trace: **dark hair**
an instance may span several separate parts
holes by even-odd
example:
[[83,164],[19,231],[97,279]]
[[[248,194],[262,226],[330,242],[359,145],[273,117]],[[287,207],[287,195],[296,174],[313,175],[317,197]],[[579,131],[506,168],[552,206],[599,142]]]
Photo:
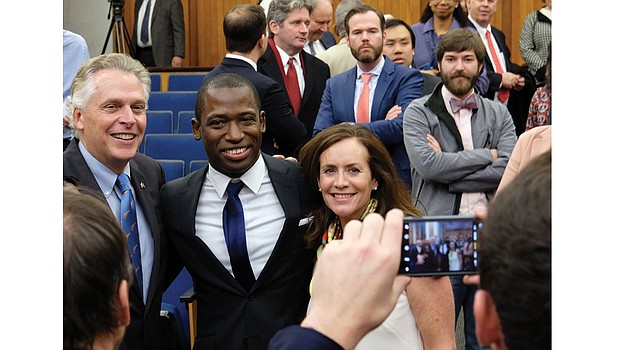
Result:
[[200,123],[207,101],[207,93],[217,89],[226,88],[248,88],[250,91],[257,108],[260,112],[261,106],[261,102],[257,91],[253,84],[246,78],[240,75],[233,73],[219,73],[211,76],[209,72],[205,79],[197,92],[196,98],[195,117]]
[[[303,146],[299,153],[301,164],[309,180],[315,188],[320,174],[320,156],[329,148],[340,141],[351,138],[355,138],[367,149],[369,156],[368,163],[370,167],[372,176],[378,182],[378,189],[371,192],[371,197],[379,201],[375,212],[385,215],[390,209],[398,208],[404,211],[405,215],[418,216],[422,214],[412,203],[409,191],[397,173],[388,151],[380,140],[367,128],[358,124],[341,123],[324,129]],[[326,205],[321,205],[312,212],[313,219],[310,223],[305,239],[309,248],[317,247],[320,242],[320,238],[324,231],[334,220],[336,216]]]
[[225,16],[223,26],[226,44],[226,50],[230,52],[235,52],[248,53],[254,48],[257,42],[266,32],[267,23],[264,10],[260,5],[244,4],[240,4],[233,7]]
[[107,204],[88,192],[68,185],[63,191],[63,315],[64,349],[91,349],[97,335],[112,332],[119,324],[115,314],[117,306],[116,299],[120,282],[125,279],[130,286],[134,275],[128,252],[127,240],[119,224]]
[[412,47],[415,47],[415,36],[412,29],[405,21],[398,19],[391,19],[386,21],[385,25],[385,29],[389,29],[389,28],[398,26],[400,25],[405,27],[409,33],[411,39]]
[[[453,12],[453,18],[457,20],[461,27],[471,26],[471,22],[469,21],[467,13],[462,9],[460,5],[455,8]],[[424,10],[420,18],[420,23],[424,23],[434,16],[430,3]]]
[[348,35],[350,30],[349,25],[349,21],[351,17],[355,15],[364,13],[371,12],[375,13],[379,18],[380,22],[380,28],[382,32],[385,30],[385,18],[382,12],[367,4],[363,4],[355,7],[350,10],[345,17],[345,24],[344,22],[346,32]]
[[436,55],[437,59],[437,62],[441,62],[443,57],[446,52],[461,52],[469,50],[473,50],[476,56],[479,65],[484,63],[486,52],[485,47],[479,35],[468,29],[464,28],[459,28],[450,31],[442,38],[438,46]]
[[511,349],[551,349],[551,151],[548,151],[527,164],[510,184],[499,193],[489,206],[486,228],[480,233],[479,248],[479,263],[480,287],[491,295],[499,315],[507,346]]

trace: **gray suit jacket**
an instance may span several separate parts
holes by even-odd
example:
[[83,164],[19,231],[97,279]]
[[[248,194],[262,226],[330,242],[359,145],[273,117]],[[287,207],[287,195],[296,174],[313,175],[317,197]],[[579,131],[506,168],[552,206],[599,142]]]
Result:
[[[154,61],[157,66],[171,66],[172,57],[175,56],[185,57],[185,37],[183,7],[180,0],[157,0],[154,5],[151,23],[152,46]],[[137,46],[137,34],[138,12],[144,0],[136,0],[134,12],[134,29],[132,37],[132,43],[135,52]]]

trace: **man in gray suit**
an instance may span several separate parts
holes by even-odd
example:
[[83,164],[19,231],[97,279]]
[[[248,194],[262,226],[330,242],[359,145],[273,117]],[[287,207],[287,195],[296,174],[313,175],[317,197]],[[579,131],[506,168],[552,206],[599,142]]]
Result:
[[147,67],[151,67],[155,66],[162,67],[168,66],[177,67],[181,67],[182,61],[185,55],[185,37],[183,9],[181,0],[136,0],[134,14],[134,29],[132,39],[132,43],[136,59],[137,59]]
[[[270,339],[278,330],[292,324],[299,324],[305,315],[309,298],[309,287],[315,253],[305,247],[304,236],[308,226],[307,212],[320,202],[297,163],[271,157],[261,152],[262,134],[265,130],[265,113],[260,110],[260,99],[252,83],[240,75],[232,73],[220,73],[203,83],[197,94],[196,118],[191,121],[195,139],[202,139],[209,162],[208,166],[181,178],[166,183],[162,189],[162,214],[167,236],[193,278],[197,304],[197,334],[193,349],[265,350]],[[227,217],[232,210],[234,200],[240,201],[243,217],[233,221],[242,227],[235,230],[229,229]],[[232,186],[239,186],[237,192],[227,194]]]

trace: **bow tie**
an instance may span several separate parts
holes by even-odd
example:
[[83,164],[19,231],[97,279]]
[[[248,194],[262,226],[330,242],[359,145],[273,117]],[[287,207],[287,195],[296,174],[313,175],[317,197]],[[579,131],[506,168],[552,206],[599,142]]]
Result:
[[477,95],[473,94],[467,98],[463,100],[452,98],[449,100],[452,112],[454,113],[458,112],[462,108],[471,110],[477,108],[477,101],[476,96]]

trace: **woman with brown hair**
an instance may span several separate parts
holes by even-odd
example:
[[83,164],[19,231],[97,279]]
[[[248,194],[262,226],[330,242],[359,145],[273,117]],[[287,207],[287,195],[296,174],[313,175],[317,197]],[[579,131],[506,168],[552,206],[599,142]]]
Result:
[[[333,241],[342,239],[343,230],[347,223],[353,220],[363,220],[368,213],[374,212],[384,215],[392,208],[400,208],[406,215],[419,216],[420,212],[412,203],[408,189],[397,174],[388,152],[383,144],[368,128],[355,124],[342,123],[327,128],[311,139],[300,151],[300,161],[310,181],[315,182],[325,204],[311,212],[311,220],[306,238],[307,246],[317,249],[317,257],[320,258],[323,247]],[[362,339],[355,349],[366,349],[387,348],[392,349],[455,348],[454,321],[454,307],[450,283],[447,277],[433,278],[413,278],[399,299],[395,308],[383,324]]]

